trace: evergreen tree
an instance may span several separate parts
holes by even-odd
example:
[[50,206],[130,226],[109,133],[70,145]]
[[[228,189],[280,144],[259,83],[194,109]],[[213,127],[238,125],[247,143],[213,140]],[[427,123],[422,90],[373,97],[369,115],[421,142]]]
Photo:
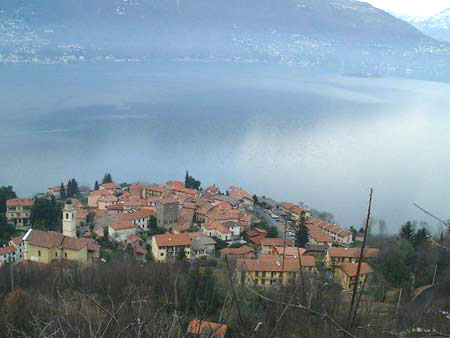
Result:
[[417,248],[421,247],[422,246],[427,243],[431,237],[431,236],[428,230],[424,227],[420,229],[419,229],[415,235],[414,238],[414,247]]
[[400,233],[400,237],[408,241],[412,244],[414,243],[415,235],[415,227],[410,220],[406,224],[401,227]]
[[253,197],[252,196],[255,205],[258,204],[258,198],[256,194],[254,194]]
[[66,196],[66,193],[65,188],[63,183],[61,183],[60,190],[60,198],[61,200],[65,200]]
[[99,184],[97,179],[95,182],[94,190],[97,191],[99,190]]
[[72,182],[73,195],[79,194],[80,190],[79,189],[78,183],[73,177]]
[[15,192],[14,191],[12,186],[3,186],[1,187],[0,188],[0,214],[6,212],[6,201],[17,197]]
[[185,187],[191,189],[199,190],[201,186],[201,182],[198,180],[197,180],[191,176],[190,176],[188,171],[186,171],[185,180]]
[[62,219],[61,214],[62,210],[62,206],[56,202],[54,195],[49,199],[44,197],[42,198],[36,198],[31,209],[31,214],[30,219],[32,226],[46,230],[59,231],[60,225]]
[[111,183],[113,182],[112,177],[110,173],[105,173],[104,177],[102,181],[102,184]]
[[73,197],[74,193],[73,191],[72,180],[69,180],[67,184],[66,197],[66,198],[70,198]]
[[275,238],[279,237],[278,229],[274,226],[271,226],[268,230],[266,237],[269,238]]
[[309,236],[308,229],[306,223],[306,217],[305,212],[302,212],[301,215],[297,228],[295,243],[297,247],[305,248],[307,243],[309,242]]

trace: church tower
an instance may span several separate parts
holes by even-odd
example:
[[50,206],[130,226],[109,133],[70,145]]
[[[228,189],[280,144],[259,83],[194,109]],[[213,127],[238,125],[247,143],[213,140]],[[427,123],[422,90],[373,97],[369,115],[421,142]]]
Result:
[[77,238],[76,231],[76,223],[75,212],[75,208],[73,205],[71,200],[67,200],[63,212],[63,235],[73,238]]

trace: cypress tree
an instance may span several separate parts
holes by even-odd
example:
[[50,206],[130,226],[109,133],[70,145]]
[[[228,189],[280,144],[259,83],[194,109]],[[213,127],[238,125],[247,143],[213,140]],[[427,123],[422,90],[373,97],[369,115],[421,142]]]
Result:
[[95,182],[94,190],[96,191],[99,190],[99,184],[97,179]]
[[297,247],[305,248],[307,244],[309,241],[309,236],[308,229],[306,223],[306,217],[305,212],[302,212],[298,225],[296,235],[295,243]]
[[103,180],[102,179],[102,184],[111,183],[112,183],[112,177],[110,173],[105,173]]
[[60,190],[60,199],[64,200],[66,197],[66,193],[65,188],[63,183],[61,183]]
[[72,180],[69,180],[67,184],[66,197],[69,198],[73,197],[73,189]]

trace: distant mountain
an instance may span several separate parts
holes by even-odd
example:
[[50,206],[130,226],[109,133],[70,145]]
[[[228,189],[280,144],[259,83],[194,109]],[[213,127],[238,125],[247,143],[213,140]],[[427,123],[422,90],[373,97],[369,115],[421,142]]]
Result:
[[[418,72],[431,75],[427,65],[432,58],[434,64],[449,65],[449,47],[438,43],[409,24],[366,3],[352,0],[80,0],[0,0],[0,62],[46,62],[100,60],[138,60],[159,58],[277,62],[292,63],[307,67],[362,75],[379,74],[407,75]],[[434,69],[432,73],[443,74],[442,69]]]
[[450,8],[449,8],[441,12],[428,18],[420,18],[409,21],[421,31],[437,40],[450,42]]

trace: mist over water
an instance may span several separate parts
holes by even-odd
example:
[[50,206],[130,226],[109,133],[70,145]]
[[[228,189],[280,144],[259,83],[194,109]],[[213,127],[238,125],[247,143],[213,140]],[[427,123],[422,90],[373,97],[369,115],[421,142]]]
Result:
[[116,181],[162,182],[171,179],[183,179],[186,168],[205,185],[216,183],[224,190],[230,184],[240,185],[253,193],[269,195],[279,200],[302,201],[311,207],[331,211],[342,225],[360,225],[366,211],[369,187],[375,188],[374,217],[385,219],[391,232],[397,230],[400,224],[409,219],[428,219],[412,206],[413,201],[423,205],[443,218],[448,218],[448,203],[450,192],[446,184],[450,157],[448,152],[450,121],[450,84],[404,80],[320,76],[306,73],[294,67],[269,65],[188,63],[128,64],[43,65],[0,67],[0,112],[2,141],[0,145],[0,185],[13,185],[18,193],[23,196],[39,192],[75,176],[80,183],[91,185],[107,171],[112,173]]

